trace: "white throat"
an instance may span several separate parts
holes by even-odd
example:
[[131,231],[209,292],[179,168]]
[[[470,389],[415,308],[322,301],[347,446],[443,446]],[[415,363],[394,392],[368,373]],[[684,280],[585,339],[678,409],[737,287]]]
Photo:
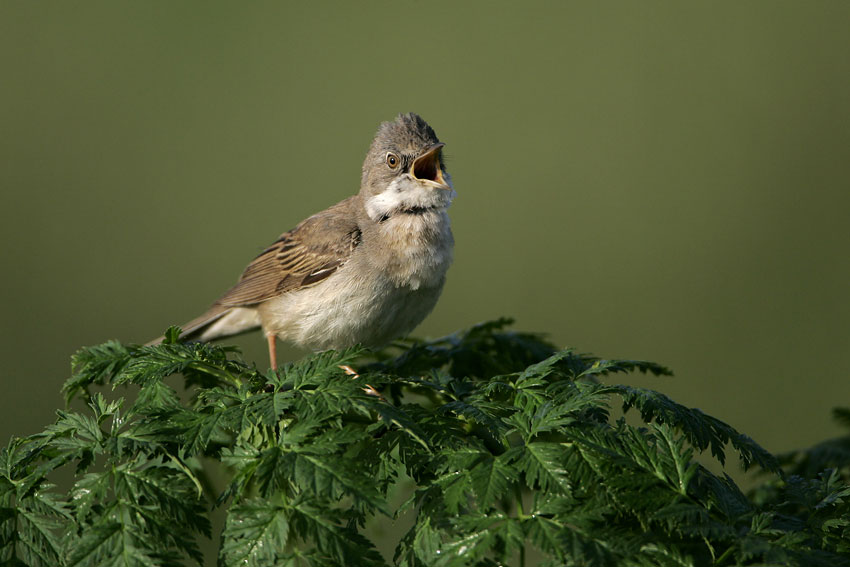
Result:
[[[413,178],[408,175],[403,175],[393,180],[384,191],[367,199],[365,203],[365,208],[369,217],[376,222],[387,219],[397,213],[409,210],[424,210],[443,211],[448,208],[456,194],[453,189],[447,190],[438,188]],[[449,175],[444,173],[444,180],[451,188],[452,184]]]

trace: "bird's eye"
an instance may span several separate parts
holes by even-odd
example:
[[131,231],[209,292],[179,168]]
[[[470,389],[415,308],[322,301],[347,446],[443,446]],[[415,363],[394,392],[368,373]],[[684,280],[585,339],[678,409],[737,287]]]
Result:
[[392,169],[397,168],[400,162],[399,158],[396,154],[392,153],[388,153],[386,158],[386,162],[388,166]]

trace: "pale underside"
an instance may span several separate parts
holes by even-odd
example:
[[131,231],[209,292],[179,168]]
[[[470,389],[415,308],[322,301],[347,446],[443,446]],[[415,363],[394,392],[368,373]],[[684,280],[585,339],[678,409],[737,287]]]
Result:
[[[310,263],[303,262],[304,253],[291,244],[297,240],[298,229],[281,238],[280,250],[269,257],[290,270],[282,281],[280,273],[270,276],[266,267],[263,272],[246,270],[246,274],[259,280],[269,280],[273,285],[254,286],[252,292],[261,301],[251,301],[251,296],[244,293],[245,281],[223,296],[210,312],[215,319],[193,336],[203,341],[245,332],[261,326],[264,333],[312,350],[340,348],[360,343],[369,346],[380,346],[408,333],[421,322],[434,307],[444,284],[446,272],[452,260],[453,241],[447,212],[441,208],[415,214],[395,214],[376,224],[369,235],[374,242],[336,247],[335,254],[313,255]],[[383,208],[391,208],[399,206],[382,194],[372,198],[381,200],[380,209],[366,207],[368,212],[380,215]],[[298,261],[285,258],[286,252],[300,252],[302,270],[293,281],[292,266],[299,266]],[[309,282],[281,292],[279,281]],[[350,240],[351,227],[332,226]],[[261,255],[254,263],[271,261]]]
[[407,286],[399,287],[383,275],[376,277],[358,277],[351,274],[356,268],[352,261],[320,284],[286,293],[254,306],[233,308],[205,329],[197,338],[203,341],[236,334],[262,327],[264,332],[311,350],[325,350],[331,348],[341,348],[359,343],[368,346],[381,346],[396,338],[407,334],[424,319],[433,308],[441,292],[444,278],[414,290]]

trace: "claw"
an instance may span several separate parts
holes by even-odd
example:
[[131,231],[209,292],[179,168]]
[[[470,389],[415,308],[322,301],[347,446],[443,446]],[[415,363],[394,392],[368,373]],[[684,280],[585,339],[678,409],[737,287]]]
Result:
[[[339,365],[339,368],[343,370],[346,374],[352,377],[352,379],[356,379],[360,377],[356,370],[354,370],[351,366],[347,365]],[[366,387],[362,390],[369,395],[372,395],[379,398],[382,401],[386,401],[385,399],[375,388],[368,384],[366,384]]]
[[352,376],[352,378],[359,378],[359,374],[352,367],[348,365],[339,365],[339,368],[343,370],[347,375]]
[[382,395],[381,393],[374,389],[371,385],[367,384],[366,383],[366,387],[362,390],[369,395],[370,395],[374,396],[378,398],[382,401],[386,402],[386,400]]

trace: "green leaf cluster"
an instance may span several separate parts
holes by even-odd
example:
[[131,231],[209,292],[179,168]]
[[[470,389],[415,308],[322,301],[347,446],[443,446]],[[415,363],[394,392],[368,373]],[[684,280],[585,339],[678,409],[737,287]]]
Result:
[[[111,342],[81,350],[73,359],[73,374],[63,388],[68,399],[83,398],[88,404],[84,411],[59,410],[56,422],[37,435],[13,439],[0,453],[0,566],[177,565],[203,564],[202,545],[210,538],[216,541],[219,566],[362,566],[633,565],[850,565],[850,436],[777,458],[727,424],[651,390],[613,383],[615,376],[635,371],[663,375],[670,372],[658,364],[633,360],[610,360],[556,348],[536,335],[511,331],[503,318],[435,341],[399,343],[394,350],[371,354],[359,348],[325,352],[265,373],[239,359],[234,349],[179,341],[179,329],[170,329],[162,346],[134,346]],[[756,468],[763,482],[747,495],[726,475],[715,474],[694,459],[699,452],[723,465],[729,453],[745,468]],[[395,525],[402,534],[388,547],[370,537],[369,525]],[[52,481],[60,469],[73,469],[73,482],[65,490]],[[223,529],[212,531],[210,514],[216,506],[226,513]],[[106,396],[104,386],[120,387],[124,397]],[[850,411],[837,409],[836,417],[850,426]],[[173,376],[181,374],[187,391],[177,392]],[[340,365],[354,365],[360,376],[347,376]],[[383,398],[367,393],[367,383],[383,393]]]

